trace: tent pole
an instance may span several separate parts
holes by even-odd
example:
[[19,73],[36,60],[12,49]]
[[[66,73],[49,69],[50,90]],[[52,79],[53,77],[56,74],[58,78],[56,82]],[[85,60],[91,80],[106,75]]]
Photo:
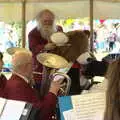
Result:
[[22,47],[25,48],[26,40],[26,0],[23,0],[22,5]]
[[93,28],[93,0],[90,0],[90,51],[93,52],[93,31],[94,33]]

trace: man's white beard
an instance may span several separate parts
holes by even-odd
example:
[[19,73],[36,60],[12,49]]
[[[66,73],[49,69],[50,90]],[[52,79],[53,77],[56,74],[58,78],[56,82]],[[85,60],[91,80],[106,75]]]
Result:
[[57,32],[56,25],[41,25],[39,28],[40,33],[42,38],[43,38],[49,41],[50,40],[50,36],[54,33]]

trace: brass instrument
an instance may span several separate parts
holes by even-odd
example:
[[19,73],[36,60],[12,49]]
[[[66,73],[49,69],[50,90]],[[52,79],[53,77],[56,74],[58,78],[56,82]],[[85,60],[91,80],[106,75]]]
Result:
[[33,74],[42,75],[44,73],[33,71]]
[[25,48],[16,47],[12,47],[7,49],[8,54],[13,55],[15,52],[20,51],[30,51]]
[[50,68],[57,69],[64,68],[68,66],[68,62],[62,57],[55,54],[49,53],[41,53],[37,55],[37,60],[43,65]]
[[71,84],[71,79],[67,74],[60,72],[57,72],[53,73],[53,74],[49,76],[49,78],[54,80],[55,82],[56,78],[56,77],[64,79],[64,82],[67,84],[62,88],[60,88],[60,94],[64,95],[68,95],[69,93],[70,88]]
[[[48,79],[49,77],[52,81],[54,78],[54,77],[60,75],[58,76],[63,76],[65,79],[66,86],[65,88],[61,88],[60,91],[62,91],[63,94],[66,95],[68,94],[71,83],[71,80],[67,74],[63,72],[62,74],[62,72],[58,72],[59,69],[63,68],[67,68],[69,64],[67,61],[67,60],[60,56],[55,54],[49,53],[41,53],[37,55],[37,60],[43,65],[48,68],[52,68],[54,70],[54,74],[53,72],[51,76],[51,74],[49,75]],[[8,54],[13,55],[15,52],[20,51],[30,51],[24,48],[14,47],[11,48],[8,48],[7,50]],[[47,77],[44,75],[46,75],[45,73],[41,73],[39,72],[33,71],[33,74],[35,74],[45,76],[45,78],[44,79],[48,78]]]
[[[66,68],[69,66],[69,63],[62,57],[55,54],[49,53],[41,53],[37,55],[37,60],[42,64],[45,66],[44,68],[46,67],[51,69],[52,69],[53,72],[49,74],[49,75],[48,79],[51,80],[46,82],[50,83],[49,82],[52,80],[56,80],[56,78],[57,76],[59,81],[61,77],[63,79],[64,77],[64,81],[62,81],[66,83],[66,86],[62,88],[60,88],[60,94],[64,95],[68,95],[70,88],[71,84],[71,80],[70,77],[65,73],[58,70]],[[46,76],[44,72],[43,75],[45,75],[44,77],[45,79],[48,74],[48,72]],[[43,87],[47,89],[49,88],[45,87]]]

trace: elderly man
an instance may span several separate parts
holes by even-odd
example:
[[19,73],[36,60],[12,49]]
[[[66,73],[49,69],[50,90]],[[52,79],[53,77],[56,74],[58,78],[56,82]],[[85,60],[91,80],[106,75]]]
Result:
[[[50,10],[46,9],[42,11],[41,11],[36,18],[38,24],[36,28],[35,28],[30,32],[28,36],[29,40],[29,48],[32,52],[33,56],[33,67],[35,72],[42,72],[42,68],[43,69],[41,64],[36,60],[36,56],[38,53],[47,51],[47,52],[55,48],[55,46],[50,40],[50,36],[54,33],[58,31],[63,31],[61,26],[55,25],[55,16]],[[37,78],[39,79],[40,80],[42,76]]]
[[63,84],[62,85],[60,81],[56,82],[52,81],[51,84],[48,94],[41,99],[39,100],[36,94],[36,90],[31,87],[32,79],[32,54],[30,52],[26,51],[20,51],[22,52],[17,52],[13,55],[12,60],[13,69],[13,73],[11,77],[7,82],[6,86],[4,90],[4,97],[8,99],[24,101],[28,102],[33,104],[34,107],[40,109],[40,120],[52,120],[52,114],[56,107],[56,98],[58,91]]

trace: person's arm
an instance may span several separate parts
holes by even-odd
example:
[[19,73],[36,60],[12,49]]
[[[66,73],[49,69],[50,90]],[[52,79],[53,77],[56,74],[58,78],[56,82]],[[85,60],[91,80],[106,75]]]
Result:
[[28,35],[29,43],[29,48],[32,52],[33,54],[37,54],[38,53],[44,48],[44,44],[39,44],[39,39],[41,38],[38,38],[35,36],[31,34]]
[[[55,109],[56,107],[57,98],[56,95],[50,92],[43,98],[41,99],[38,98],[34,89],[33,89],[29,86],[26,84],[22,84],[24,83],[19,82],[19,85],[18,83],[16,87],[16,83],[11,84],[13,85],[9,85],[11,87],[6,87],[4,91],[4,96],[2,95],[4,97],[8,99],[11,99],[23,101],[33,104],[34,109],[35,108],[38,108],[40,111],[40,118],[43,118],[43,119],[40,120],[47,120],[49,119],[44,119],[44,118],[48,118]],[[10,84],[10,82],[8,83]]]
[[[45,120],[49,120],[48,119],[50,116],[52,112],[56,110],[57,96],[59,89],[65,85],[63,82],[62,84],[63,80],[61,79],[57,81],[52,81],[50,87],[48,94],[44,97],[41,101],[42,106],[40,112],[40,118]],[[39,107],[39,102],[38,105]]]

